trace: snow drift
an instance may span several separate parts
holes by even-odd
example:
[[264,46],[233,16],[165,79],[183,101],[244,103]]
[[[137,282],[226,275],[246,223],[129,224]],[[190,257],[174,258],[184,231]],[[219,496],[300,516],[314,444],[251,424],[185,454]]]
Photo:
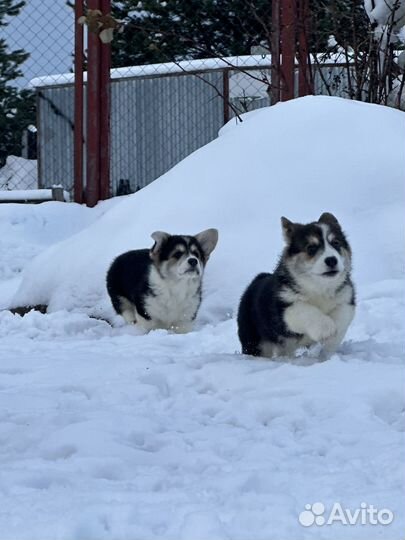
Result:
[[405,129],[404,114],[384,107],[329,97],[306,97],[244,115],[242,124],[232,121],[223,128],[218,139],[195,152],[149,186],[115,205],[87,229],[43,252],[25,270],[22,283],[13,300],[14,305],[48,304],[50,312],[63,309],[80,311],[99,316],[112,317],[112,310],[105,291],[105,272],[113,258],[124,250],[151,246],[150,234],[155,230],[191,234],[210,227],[219,228],[219,244],[208,265],[205,282],[205,297],[200,314],[203,321],[222,320],[232,313],[243,289],[255,273],[273,268],[282,245],[279,216],[303,222],[317,219],[322,212],[329,211],[337,215],[349,237],[354,251],[354,279],[359,288],[372,281],[403,277],[404,259],[404,229],[397,227],[405,211],[405,187],[403,168],[405,161]]
[[[9,540],[126,540],[130,539],[173,540],[281,540],[290,539],[359,540],[401,538],[405,527],[404,394],[405,296],[404,263],[404,172],[405,130],[404,113],[376,106],[328,98],[307,98],[248,114],[241,125],[226,125],[217,141],[199,150],[149,187],[132,196],[113,199],[90,209],[72,204],[0,205],[0,293],[10,293],[24,268],[23,281],[14,301],[50,302],[51,314],[32,312],[22,317],[0,310],[0,430],[1,450],[0,529]],[[358,299],[357,314],[339,351],[327,362],[320,363],[312,352],[288,362],[240,356],[235,319],[215,321],[229,317],[244,287],[255,272],[273,267],[282,245],[279,216],[305,221],[317,218],[326,209],[340,217],[353,246]],[[151,245],[150,232],[162,228],[175,232],[195,232],[210,226],[220,228],[220,243],[208,264],[206,294],[197,330],[181,336],[159,330],[140,337],[133,326],[111,326],[104,321],[88,317],[86,313],[112,313],[104,288],[104,273],[113,256],[126,248]],[[365,504],[392,511],[392,524],[322,525],[302,526],[298,520],[307,507],[316,502],[326,505],[325,519],[337,501],[353,514]]]

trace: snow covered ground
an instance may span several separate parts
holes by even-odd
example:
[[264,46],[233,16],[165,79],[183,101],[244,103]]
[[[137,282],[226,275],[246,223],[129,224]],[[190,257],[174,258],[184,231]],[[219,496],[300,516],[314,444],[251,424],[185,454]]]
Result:
[[[187,158],[160,179],[135,195],[103,203],[93,210],[65,203],[46,203],[36,206],[0,205],[0,306],[49,303],[49,315],[32,312],[23,318],[0,311],[0,536],[11,540],[130,539],[201,540],[370,539],[403,540],[405,517],[404,410],[405,282],[404,278],[405,152],[404,112],[331,98],[307,98],[247,114],[242,125],[227,125],[218,139]],[[234,314],[239,296],[255,272],[272,268],[281,248],[280,215],[299,221],[315,220],[323,211],[333,211],[343,224],[353,246],[358,300],[357,315],[339,352],[326,362],[318,363],[315,350],[286,363],[240,356]],[[157,229],[191,234],[211,225],[220,228],[220,242],[207,267],[205,298],[195,332],[182,336],[159,330],[143,337],[114,317],[104,290],[104,273],[112,258],[124,249],[151,245],[150,233]],[[391,524],[325,524],[303,527],[298,518],[309,503],[322,502],[326,520],[335,502],[354,513],[363,503],[393,512]],[[89,314],[112,320],[114,326]]]

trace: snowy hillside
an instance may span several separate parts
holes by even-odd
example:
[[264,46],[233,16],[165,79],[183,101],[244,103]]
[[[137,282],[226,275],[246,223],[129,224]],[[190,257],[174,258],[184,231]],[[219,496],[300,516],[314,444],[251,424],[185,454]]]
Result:
[[[404,359],[405,331],[404,229],[405,203],[405,114],[391,109],[333,98],[309,97],[247,114],[242,125],[227,124],[218,139],[196,152],[139,193],[104,203],[91,210],[73,204],[51,203],[35,206],[0,205],[0,306],[49,303],[49,315],[33,312],[22,318],[7,311],[0,312],[0,531],[10,540],[160,539],[169,540],[401,539],[405,526],[405,467],[403,457],[405,424]],[[324,210],[336,214],[352,243],[358,300],[357,314],[340,350],[328,362],[318,363],[315,350],[289,362],[253,359],[240,355],[234,311],[243,289],[255,272],[272,269],[282,246],[280,215],[299,221],[315,220]],[[217,226],[221,239],[208,264],[204,299],[195,332],[181,336],[159,330],[143,336],[114,317],[105,292],[105,271],[113,257],[127,248],[150,246],[153,230],[191,233]],[[299,517],[309,504],[324,504],[322,518],[327,518],[335,502],[352,512],[371,506],[393,512],[391,523],[345,525],[338,522],[301,525]],[[100,319],[89,318],[89,314],[113,320],[113,326]]]
[[[116,255],[128,249],[152,246],[151,233],[156,230],[188,234],[212,227],[219,228],[219,244],[208,265],[206,284],[206,300],[201,314],[205,322],[223,320],[234,308],[246,283],[259,271],[272,268],[282,247],[280,217],[284,215],[295,221],[313,221],[324,211],[334,212],[348,233],[354,252],[355,280],[360,288],[377,280],[402,278],[405,264],[405,251],[398,248],[404,241],[404,228],[398,227],[404,212],[405,190],[403,167],[405,160],[405,137],[403,113],[394,110],[336,98],[310,97],[246,114],[241,125],[228,123],[219,138],[196,152],[139,193],[126,198],[82,233],[46,251],[27,268],[21,287],[14,300],[15,305],[49,304],[51,311],[62,309],[77,310],[107,318],[113,315],[104,284],[106,269]],[[60,268],[66,269],[62,279]],[[373,241],[364,242],[365,236]]]

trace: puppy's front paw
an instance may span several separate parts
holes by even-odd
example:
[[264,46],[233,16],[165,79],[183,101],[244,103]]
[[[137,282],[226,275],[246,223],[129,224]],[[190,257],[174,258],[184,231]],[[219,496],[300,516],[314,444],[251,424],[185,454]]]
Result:
[[310,338],[315,342],[321,342],[331,337],[336,334],[337,330],[335,323],[329,316],[324,316],[320,318],[309,327],[307,332]]

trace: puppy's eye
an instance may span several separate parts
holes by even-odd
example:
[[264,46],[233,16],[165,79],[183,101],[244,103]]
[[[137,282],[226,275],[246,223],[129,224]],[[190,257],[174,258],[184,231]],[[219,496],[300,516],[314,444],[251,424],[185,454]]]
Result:
[[180,259],[183,254],[183,252],[179,251],[177,251],[173,253],[172,257],[178,260],[179,259]]
[[341,247],[341,243],[337,239],[333,239],[331,243],[332,247],[336,248],[334,249],[339,249]]
[[314,256],[318,249],[318,246],[314,244],[311,244],[307,246],[306,250],[308,255],[310,256]]

